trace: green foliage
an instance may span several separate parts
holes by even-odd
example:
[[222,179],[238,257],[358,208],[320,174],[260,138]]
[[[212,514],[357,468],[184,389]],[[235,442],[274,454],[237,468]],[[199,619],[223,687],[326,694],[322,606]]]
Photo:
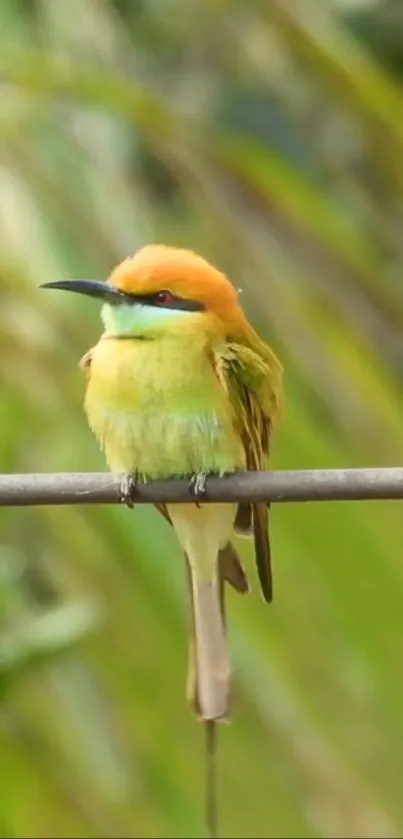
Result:
[[[40,282],[72,276],[106,277],[113,265],[146,242],[159,240],[195,248],[220,265],[244,291],[243,301],[251,318],[284,362],[286,395],[284,418],[273,443],[272,467],[293,468],[399,464],[403,456],[402,114],[403,102],[397,80],[380,63],[386,43],[374,50],[375,28],[367,45],[356,20],[354,34],[335,2],[312,0],[308,3],[162,0],[138,3],[82,0],[22,2],[2,1],[0,34],[0,295],[0,347],[1,409],[0,468],[4,471],[103,470],[105,465],[81,411],[84,383],[76,363],[100,333],[97,306],[92,302],[38,291]],[[152,509],[68,508],[1,511],[0,548],[0,834],[20,837],[203,836],[203,738],[185,703],[186,597],[182,560],[173,535]],[[403,628],[402,516],[399,503],[279,505],[271,512],[276,602],[268,609],[258,597],[249,544],[239,543],[254,580],[250,598],[228,597],[235,688],[234,722],[220,730],[220,800],[222,836],[399,836],[403,829],[403,673],[401,665]]]

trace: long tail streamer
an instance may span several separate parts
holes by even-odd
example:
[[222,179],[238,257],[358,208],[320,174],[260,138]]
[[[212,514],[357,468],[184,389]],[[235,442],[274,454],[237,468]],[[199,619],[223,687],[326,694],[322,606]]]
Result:
[[216,767],[217,755],[217,725],[215,720],[208,720],[204,721],[205,729],[206,772],[205,803],[205,816],[207,835],[207,839],[217,839],[218,833],[217,783]]

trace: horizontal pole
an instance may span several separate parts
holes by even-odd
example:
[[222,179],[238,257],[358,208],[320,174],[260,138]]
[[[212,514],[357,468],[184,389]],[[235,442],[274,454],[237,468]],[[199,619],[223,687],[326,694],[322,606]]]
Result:
[[[236,501],[263,502],[297,502],[397,499],[403,498],[403,468],[398,467],[319,470],[299,470],[238,473],[224,477],[208,476],[206,483],[205,502],[232,502]],[[122,503],[123,498],[123,476],[109,473],[49,473],[45,474],[0,474],[0,506],[15,506]],[[134,503],[163,503],[195,502],[188,481],[183,478],[137,484]]]

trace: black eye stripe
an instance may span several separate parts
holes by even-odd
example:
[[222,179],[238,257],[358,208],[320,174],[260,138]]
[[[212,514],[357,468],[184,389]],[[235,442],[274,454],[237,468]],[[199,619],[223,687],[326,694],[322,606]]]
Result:
[[193,300],[186,299],[176,296],[171,293],[169,298],[166,303],[161,301],[159,297],[160,292],[151,294],[139,295],[124,293],[120,302],[133,305],[138,304],[153,306],[163,309],[190,311],[204,311],[205,307],[202,302]]

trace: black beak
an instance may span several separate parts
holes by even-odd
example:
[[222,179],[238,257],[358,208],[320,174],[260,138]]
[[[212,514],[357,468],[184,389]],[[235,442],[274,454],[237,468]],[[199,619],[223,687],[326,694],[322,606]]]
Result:
[[74,279],[70,280],[64,280],[45,283],[40,286],[43,288],[58,289],[70,291],[94,297],[110,303],[115,304],[122,302],[127,298],[127,295],[110,285],[101,281],[86,279]]

